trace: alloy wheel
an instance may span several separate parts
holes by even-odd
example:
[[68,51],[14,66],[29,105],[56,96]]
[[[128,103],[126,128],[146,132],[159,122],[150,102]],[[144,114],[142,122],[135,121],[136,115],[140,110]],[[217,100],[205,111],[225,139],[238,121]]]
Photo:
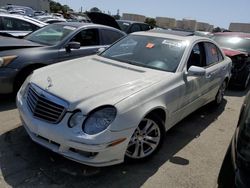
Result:
[[131,138],[127,148],[126,155],[128,157],[134,159],[140,159],[148,157],[150,155],[156,150],[160,143],[161,137],[161,133],[159,125],[154,121],[150,119],[144,118],[135,131]]

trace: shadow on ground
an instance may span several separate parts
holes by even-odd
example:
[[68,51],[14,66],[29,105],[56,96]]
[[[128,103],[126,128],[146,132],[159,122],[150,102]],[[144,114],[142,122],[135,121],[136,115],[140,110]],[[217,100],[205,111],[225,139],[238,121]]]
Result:
[[216,109],[206,106],[193,113],[167,132],[165,141],[159,152],[151,159],[143,163],[129,164],[122,164],[114,166],[101,168],[93,168],[73,162],[43,148],[34,143],[30,140],[23,127],[20,127],[4,134],[0,136],[0,166],[4,180],[8,184],[13,187],[84,187],[132,187],[134,188],[139,187],[153,175],[157,172],[160,167],[166,162],[170,162],[176,165],[189,165],[189,160],[174,155],[180,150],[193,140],[200,136],[201,132],[211,125],[223,111],[227,102],[224,100],[222,105]]
[[11,93],[11,95],[0,95],[0,112],[8,110],[12,110],[12,109],[16,108],[15,99],[15,95],[14,97]]

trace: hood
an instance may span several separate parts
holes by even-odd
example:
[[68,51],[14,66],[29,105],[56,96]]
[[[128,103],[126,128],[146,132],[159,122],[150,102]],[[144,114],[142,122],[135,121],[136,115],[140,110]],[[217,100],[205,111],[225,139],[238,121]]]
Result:
[[104,25],[116,28],[117,29],[121,30],[121,29],[115,19],[111,16],[103,13],[97,12],[90,12],[86,13],[87,15],[93,23],[98,24]]
[[31,81],[43,89],[48,88],[48,78],[53,85],[49,88],[48,92],[61,98],[69,102],[70,104],[69,110],[81,109],[85,113],[86,113],[95,108],[104,105],[115,105],[124,99],[160,81],[163,75],[166,76],[166,74],[172,75],[174,74],[135,66],[100,57],[96,56],[91,56],[77,59],[58,64],[53,65],[40,69],[36,70],[32,76]]
[[6,37],[0,36],[0,51],[7,50],[23,48],[36,47],[43,46],[43,45],[36,43],[23,39],[14,38],[10,37]]
[[235,56],[240,55],[247,56],[249,55],[245,52],[240,51],[226,48],[222,48],[222,49],[226,56],[232,57]]

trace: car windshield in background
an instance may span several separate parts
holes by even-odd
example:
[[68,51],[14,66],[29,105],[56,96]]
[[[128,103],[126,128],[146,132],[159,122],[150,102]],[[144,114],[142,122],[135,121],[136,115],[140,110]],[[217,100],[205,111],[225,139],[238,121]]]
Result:
[[169,72],[175,72],[180,62],[184,52],[187,43],[184,41],[175,40],[171,39],[157,37],[136,35],[130,35],[115,44],[110,48],[101,54],[101,56],[115,60],[135,65],[154,69],[161,70]]
[[249,38],[245,38],[234,36],[216,36],[216,34],[213,38],[221,47],[228,48],[241,51],[248,52],[249,54],[250,50],[250,40]]
[[65,38],[77,28],[75,27],[62,25],[57,24],[53,25],[49,25],[39,30],[34,32],[24,38],[27,40],[41,44],[48,45],[52,46],[57,44]]
[[118,24],[122,31],[126,32],[131,24],[127,22],[117,21]]

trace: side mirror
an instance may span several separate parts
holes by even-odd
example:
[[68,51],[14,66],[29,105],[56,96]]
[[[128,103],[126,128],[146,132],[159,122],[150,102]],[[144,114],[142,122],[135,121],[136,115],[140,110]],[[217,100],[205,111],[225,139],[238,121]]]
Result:
[[67,52],[70,52],[72,48],[73,49],[80,49],[81,45],[79,42],[70,42],[65,46],[67,47],[65,47]]
[[101,49],[100,47],[97,51],[97,54],[101,54],[104,50],[105,52],[105,48],[103,46]]
[[206,71],[205,68],[196,66],[191,66],[188,71],[188,74],[186,75],[191,76],[197,76],[198,77],[205,76]]

